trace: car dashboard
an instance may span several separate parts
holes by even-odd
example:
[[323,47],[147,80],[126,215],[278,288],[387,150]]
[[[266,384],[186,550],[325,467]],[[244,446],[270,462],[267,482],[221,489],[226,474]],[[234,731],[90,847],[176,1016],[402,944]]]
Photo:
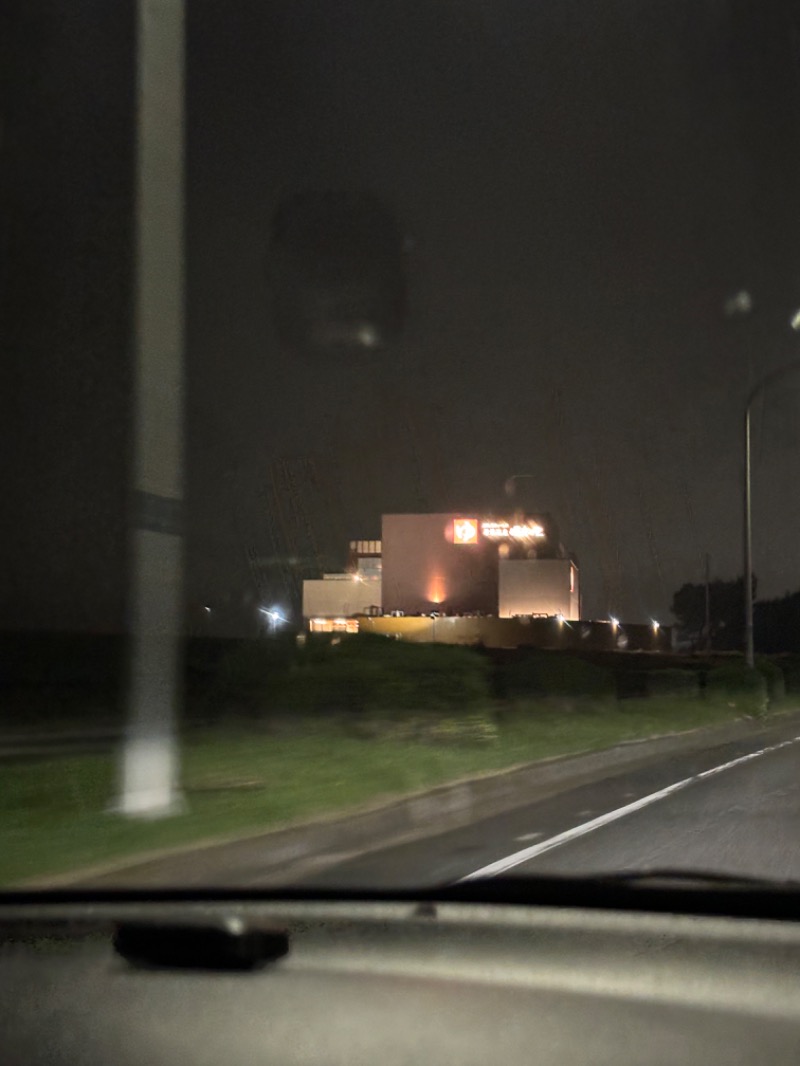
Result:
[[[389,1066],[416,1063],[593,1064],[700,1063],[704,1066],[800,1061],[800,927],[790,922],[695,915],[469,903],[272,900],[260,902],[137,904],[113,903],[4,908],[0,960],[0,1058],[4,1063],[145,1066],[172,1063],[238,1066],[261,1063],[312,1064],[379,1063]],[[256,965],[236,966],[150,962],[122,957],[116,938],[127,922],[150,928],[224,929],[276,932],[287,939],[285,953]]]

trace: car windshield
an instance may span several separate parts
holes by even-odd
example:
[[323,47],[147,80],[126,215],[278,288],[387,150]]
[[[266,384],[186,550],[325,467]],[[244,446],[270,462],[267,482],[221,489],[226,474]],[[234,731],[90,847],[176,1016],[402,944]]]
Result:
[[789,0],[632,2],[486,0],[237,0],[9,1],[0,15],[0,253],[4,360],[0,612],[0,888],[414,888],[485,877],[641,873],[656,869],[799,880],[800,502],[796,489],[800,371],[800,11]]

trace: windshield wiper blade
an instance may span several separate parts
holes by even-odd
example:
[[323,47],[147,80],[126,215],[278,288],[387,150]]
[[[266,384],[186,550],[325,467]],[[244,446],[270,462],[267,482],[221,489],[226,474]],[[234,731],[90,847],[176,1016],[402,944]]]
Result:
[[662,869],[567,877],[548,875],[482,878],[460,883],[438,891],[455,901],[531,906],[584,908],[607,910],[628,910],[800,921],[800,883],[726,874],[718,872],[666,869]]
[[54,905],[91,906],[96,914],[98,905],[140,907],[145,914],[156,906],[203,902],[212,905],[256,903],[263,906],[271,901],[306,903],[399,903],[424,904],[426,912],[435,913],[437,904],[462,903],[610,910],[623,910],[762,918],[800,921],[800,882],[771,880],[709,871],[664,868],[575,876],[540,874],[533,876],[509,875],[407,888],[347,888],[289,885],[280,887],[237,889],[213,888],[107,889],[3,890],[0,894],[0,914],[8,906],[50,907]]

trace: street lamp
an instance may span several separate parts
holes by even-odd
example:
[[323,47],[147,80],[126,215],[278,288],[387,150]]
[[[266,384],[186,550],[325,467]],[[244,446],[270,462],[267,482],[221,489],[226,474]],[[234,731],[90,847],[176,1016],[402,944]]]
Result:
[[284,624],[287,620],[283,613],[278,608],[274,607],[269,608],[259,607],[257,611],[267,620],[270,633],[274,635],[279,625]]
[[[744,581],[745,613],[745,663],[751,669],[754,665],[754,626],[753,597],[751,475],[751,411],[753,403],[765,388],[793,372],[800,370],[800,359],[797,358],[764,376],[750,391],[746,399],[744,425]],[[800,330],[800,310],[791,319],[792,329]]]

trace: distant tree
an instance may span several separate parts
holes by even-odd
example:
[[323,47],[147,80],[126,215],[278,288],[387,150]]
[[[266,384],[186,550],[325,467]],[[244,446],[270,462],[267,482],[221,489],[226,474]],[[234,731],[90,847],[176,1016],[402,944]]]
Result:
[[800,591],[787,594],[781,598],[762,602],[756,605],[754,613],[754,632],[756,649],[766,654],[800,652]]
[[[744,635],[744,581],[741,577],[731,581],[714,580],[710,584],[710,604],[711,642],[713,650],[737,650],[742,647]],[[695,647],[703,647],[705,635],[705,584],[686,583],[674,593],[671,610],[684,637],[692,642]],[[754,577],[753,582],[753,593],[755,597],[756,581]]]

